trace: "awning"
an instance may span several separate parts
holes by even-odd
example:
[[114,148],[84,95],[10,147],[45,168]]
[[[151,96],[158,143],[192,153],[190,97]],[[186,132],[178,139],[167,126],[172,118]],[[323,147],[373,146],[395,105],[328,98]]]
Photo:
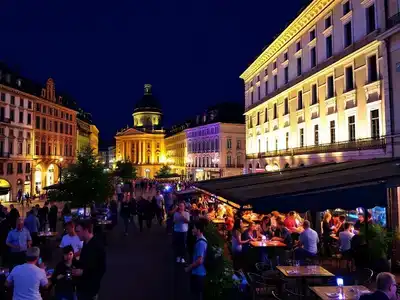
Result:
[[54,184],[49,186],[44,187],[43,190],[59,190],[61,189],[61,185],[60,183],[56,183],[58,184]]
[[0,187],[0,195],[7,195],[9,193],[10,189],[11,188],[4,187]]
[[327,209],[333,209],[340,208],[346,210],[352,210],[358,207],[372,208],[376,206],[387,207],[387,189],[386,182],[375,182],[366,184],[349,186],[337,188],[322,190],[309,193],[304,193],[292,195],[270,197],[251,200],[252,207],[255,212],[268,212],[276,210],[278,211],[285,212],[292,210],[299,212],[305,212],[309,210],[318,211],[323,211]]

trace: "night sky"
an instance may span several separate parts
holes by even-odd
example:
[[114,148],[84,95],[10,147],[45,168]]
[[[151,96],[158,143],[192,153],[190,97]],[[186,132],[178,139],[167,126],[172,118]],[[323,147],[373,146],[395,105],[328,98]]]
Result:
[[0,5],[0,60],[27,77],[43,84],[49,76],[54,79],[58,93],[66,92],[72,96],[84,110],[91,112],[95,123],[99,128],[102,145],[112,144],[116,130],[132,124],[132,114],[135,102],[142,96],[144,83],[152,83],[154,93],[161,103],[164,111],[164,125],[169,126],[201,113],[207,107],[221,101],[236,101],[244,104],[243,84],[239,76],[268,43],[272,41],[310,0],[279,1],[275,0],[234,0],[168,1],[162,0],[126,1],[29,1],[1,0]]

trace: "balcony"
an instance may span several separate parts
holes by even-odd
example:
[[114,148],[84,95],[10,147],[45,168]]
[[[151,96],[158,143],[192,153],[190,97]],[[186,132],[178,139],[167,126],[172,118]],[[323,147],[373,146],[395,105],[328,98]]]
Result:
[[398,24],[400,24],[400,12],[398,12],[398,13],[390,17],[387,22],[387,28],[389,29],[397,25]]
[[386,149],[386,138],[380,138],[378,139],[360,139],[355,141],[351,141],[341,142],[329,144],[325,144],[303,147],[294,148],[285,150],[279,150],[261,153],[258,153],[246,155],[247,160],[248,159],[263,158],[281,156],[289,156],[309,154],[328,153],[336,152],[357,151],[367,150],[374,149]]

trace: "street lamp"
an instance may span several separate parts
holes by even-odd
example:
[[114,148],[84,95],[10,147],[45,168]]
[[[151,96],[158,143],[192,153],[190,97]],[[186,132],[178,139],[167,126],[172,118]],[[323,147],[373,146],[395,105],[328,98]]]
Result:
[[61,184],[62,168],[63,157],[62,157],[57,161],[57,165],[59,169],[59,184]]

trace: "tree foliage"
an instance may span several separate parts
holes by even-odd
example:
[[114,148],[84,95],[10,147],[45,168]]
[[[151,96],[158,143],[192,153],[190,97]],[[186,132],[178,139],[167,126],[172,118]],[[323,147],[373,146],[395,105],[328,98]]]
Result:
[[112,177],[108,173],[104,172],[104,166],[100,163],[98,161],[93,153],[93,149],[89,147],[84,149],[78,154],[77,161],[75,164],[71,164],[67,169],[63,171],[63,176],[61,185],[59,190],[53,190],[48,193],[50,200],[63,201],[70,201],[73,207],[83,207],[88,205],[92,202],[101,203],[111,197],[113,193]]
[[170,166],[166,165],[165,165],[163,166],[162,166],[158,172],[157,171],[156,177],[161,178],[170,177],[171,175],[171,170]]
[[123,162],[119,161],[116,165],[116,169],[114,173],[114,176],[117,176],[125,180],[135,179],[137,176],[137,170],[133,165],[131,162]]

